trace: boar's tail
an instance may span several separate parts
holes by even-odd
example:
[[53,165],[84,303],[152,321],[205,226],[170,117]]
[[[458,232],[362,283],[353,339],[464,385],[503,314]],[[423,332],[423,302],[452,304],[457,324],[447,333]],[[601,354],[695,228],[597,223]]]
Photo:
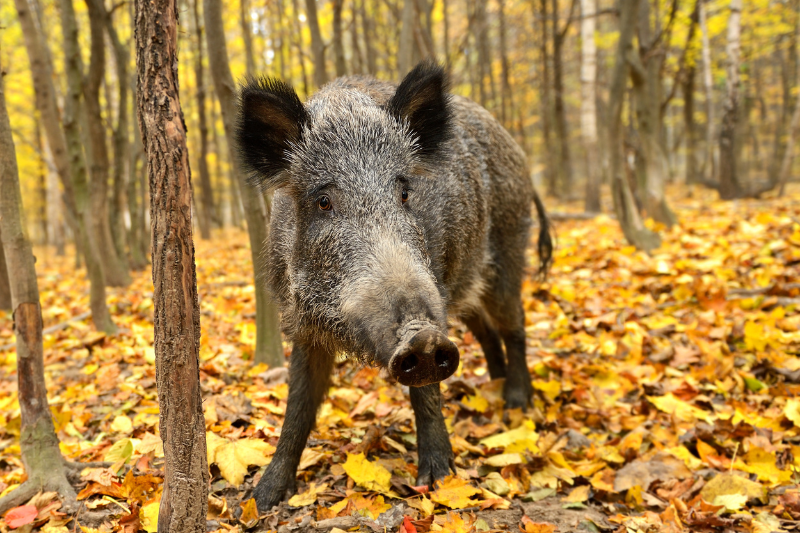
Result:
[[547,216],[544,206],[537,192],[534,191],[533,200],[536,208],[539,225],[539,232],[537,246],[537,251],[539,258],[539,269],[538,273],[541,279],[546,279],[549,270],[552,264],[553,243],[552,227],[550,221]]

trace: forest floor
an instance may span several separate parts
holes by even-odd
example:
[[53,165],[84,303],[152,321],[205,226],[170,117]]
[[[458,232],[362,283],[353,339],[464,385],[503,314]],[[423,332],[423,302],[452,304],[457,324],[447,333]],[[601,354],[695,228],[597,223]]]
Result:
[[[249,495],[275,448],[287,399],[286,371],[251,364],[254,304],[247,237],[242,231],[221,232],[211,241],[196,241],[197,271],[202,318],[201,377],[212,478],[208,530],[233,531],[473,531],[574,532],[792,531],[800,525],[800,193],[778,200],[719,202],[703,190],[688,199],[684,191],[672,197],[681,225],[662,233],[664,245],[649,256],[627,247],[614,219],[557,221],[558,244],[551,276],[544,284],[527,278],[522,296],[527,314],[528,360],[535,384],[534,408],[502,416],[501,383],[490,381],[479,344],[456,322],[449,333],[462,352],[462,367],[444,383],[445,414],[456,456],[457,473],[427,495],[414,491],[416,453],[414,423],[407,392],[376,370],[347,361],[338,362],[329,396],[321,409],[298,474],[298,495],[268,516],[259,517]],[[41,529],[45,533],[73,533],[78,522],[85,533],[156,531],[163,459],[159,436],[152,333],[152,287],[149,270],[135,273],[131,287],[109,290],[110,307],[121,332],[110,338],[94,331],[89,320],[78,320],[44,336],[48,392],[64,455],[74,461],[109,461],[113,467],[84,470],[79,488],[82,505],[76,520],[59,512],[56,496],[45,494],[0,521],[0,531]],[[45,327],[61,324],[88,311],[88,285],[83,271],[76,271],[73,256],[53,257],[47,249],[36,251]],[[0,492],[9,491],[25,479],[18,444],[19,427],[14,348],[4,347],[0,354]],[[0,346],[13,342],[10,313],[0,321]],[[531,251],[529,271],[533,273],[537,262]]]

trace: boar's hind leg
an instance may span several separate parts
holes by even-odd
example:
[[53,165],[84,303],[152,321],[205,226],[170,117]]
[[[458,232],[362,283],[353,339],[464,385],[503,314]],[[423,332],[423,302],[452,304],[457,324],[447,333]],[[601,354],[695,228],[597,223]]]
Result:
[[506,378],[506,363],[501,338],[498,332],[489,322],[483,310],[478,310],[462,319],[465,324],[478,340],[483,350],[486,359],[489,372],[492,379]]
[[417,484],[432,486],[434,482],[443,478],[455,470],[453,459],[453,454],[442,412],[440,385],[438,383],[420,387],[410,387],[410,397],[416,420],[418,451],[418,473]]
[[500,333],[503,339],[506,349],[508,364],[506,381],[504,385],[505,409],[521,408],[526,410],[533,392],[530,373],[527,366],[526,355],[526,336],[524,326],[524,309],[518,295],[515,302],[509,303],[506,311],[508,316],[502,321],[497,320],[500,327]]
[[275,454],[266,471],[254,490],[253,494],[260,512],[266,512],[285,498],[291,496],[295,491],[297,466],[311,430],[314,426],[318,407],[323,400],[328,388],[333,359],[332,355],[318,348],[308,348],[295,344],[290,360],[289,393],[285,419]]

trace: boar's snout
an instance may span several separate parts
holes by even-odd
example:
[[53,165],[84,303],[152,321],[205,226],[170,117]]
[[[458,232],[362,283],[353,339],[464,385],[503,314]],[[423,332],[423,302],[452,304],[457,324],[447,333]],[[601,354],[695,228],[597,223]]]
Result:
[[417,387],[439,382],[453,374],[459,365],[459,353],[456,345],[438,330],[430,328],[412,331],[404,336],[389,363],[389,370],[392,376],[404,385]]

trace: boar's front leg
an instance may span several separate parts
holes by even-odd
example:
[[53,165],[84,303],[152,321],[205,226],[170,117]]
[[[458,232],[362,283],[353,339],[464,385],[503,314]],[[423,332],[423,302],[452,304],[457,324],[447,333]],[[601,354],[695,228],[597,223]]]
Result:
[[328,352],[317,347],[310,348],[295,344],[290,360],[289,393],[285,419],[275,454],[253,493],[259,511],[263,513],[268,511],[282,500],[292,495],[296,489],[296,470],[309,435],[315,424],[317,410],[324,398],[328,388],[334,358]]
[[443,478],[455,470],[452,449],[442,413],[442,405],[440,388],[439,383],[419,387],[410,387],[410,399],[415,415],[417,432],[418,464],[418,471],[417,484],[433,486],[434,482]]

